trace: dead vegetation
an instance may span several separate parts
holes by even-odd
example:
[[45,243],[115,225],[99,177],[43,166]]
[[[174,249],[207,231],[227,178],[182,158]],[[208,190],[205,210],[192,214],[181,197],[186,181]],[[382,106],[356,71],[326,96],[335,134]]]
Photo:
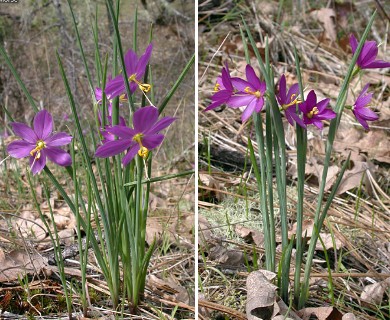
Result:
[[[256,182],[252,176],[247,140],[255,134],[251,123],[241,123],[240,111],[224,107],[205,113],[217,77],[220,73],[224,62],[228,61],[232,76],[243,76],[246,63],[239,27],[242,13],[255,36],[260,53],[264,54],[265,39],[268,35],[272,66],[277,80],[285,73],[288,85],[297,82],[293,49],[297,48],[300,57],[304,84],[308,90],[315,89],[322,97],[329,97],[334,105],[351,54],[347,37],[351,32],[360,35],[373,11],[378,8],[378,15],[369,38],[380,42],[380,57],[389,60],[386,32],[389,22],[387,14],[389,7],[382,1],[360,3],[352,2],[311,2],[227,1],[213,9],[211,1],[201,1],[199,41],[199,164],[199,222],[201,295],[205,302],[199,309],[205,318],[217,319],[221,317],[236,318],[245,317],[245,300],[255,310],[273,308],[273,313],[261,315],[266,319],[283,319],[286,308],[278,299],[251,301],[256,294],[262,296],[267,286],[258,284],[259,278],[248,280],[250,271],[262,268],[262,235]],[[389,303],[390,256],[389,252],[390,210],[389,168],[390,82],[389,73],[375,70],[366,73],[352,84],[353,92],[358,93],[365,83],[370,82],[374,95],[373,109],[381,116],[367,134],[349,113],[343,117],[335,144],[332,167],[328,174],[327,189],[332,186],[343,162],[350,151],[352,160],[321,232],[322,244],[318,242],[311,280],[309,307],[289,316],[296,319],[386,319],[390,316]],[[327,133],[326,127],[322,134],[315,129],[310,129],[308,141],[309,150],[306,167],[307,181],[305,188],[305,224],[303,232],[306,241],[310,241],[319,178],[323,169],[324,141]],[[294,235],[295,208],[296,144],[292,129],[286,121],[285,125],[288,153],[289,235]],[[346,104],[354,102],[356,95],[350,94]],[[258,65],[252,52],[252,67]],[[242,315],[234,315],[229,309],[240,311]],[[254,280],[256,284],[254,293],[250,291]],[[260,319],[260,313],[250,319]],[[277,198],[274,205],[278,211]]]

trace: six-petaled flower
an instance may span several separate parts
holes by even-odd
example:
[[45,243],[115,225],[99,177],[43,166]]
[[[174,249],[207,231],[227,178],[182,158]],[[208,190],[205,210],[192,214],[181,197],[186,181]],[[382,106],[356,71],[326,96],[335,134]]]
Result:
[[362,90],[356,101],[353,106],[347,106],[345,107],[351,109],[356,118],[359,122],[364,128],[364,129],[369,130],[369,125],[368,127],[367,121],[374,121],[379,119],[378,115],[374,112],[368,108],[368,105],[372,99],[373,93],[367,93],[370,84],[366,84]]
[[[125,66],[130,88],[131,93],[135,92],[137,88],[140,88],[142,91],[147,92],[151,89],[151,85],[142,82],[142,78],[145,72],[146,68],[151,56],[152,50],[152,44],[149,44],[144,53],[139,59],[137,55],[134,51],[130,49],[126,54],[124,58]],[[126,90],[125,83],[125,79],[122,73],[107,83],[105,90],[106,95],[110,100],[116,97],[124,94]]]
[[131,162],[131,161],[137,154],[146,160],[150,150],[156,148],[163,142],[164,135],[159,133],[171,124],[177,118],[169,117],[165,117],[159,120],[158,119],[159,114],[158,109],[153,106],[149,106],[140,109],[135,112],[133,116],[133,128],[117,125],[110,128],[110,133],[117,136],[119,140],[108,141],[98,148],[95,155],[98,157],[105,158],[119,154],[127,149],[127,154],[123,157],[122,162],[125,166]]
[[243,122],[247,121],[251,115],[255,112],[259,112],[263,109],[264,103],[264,95],[266,90],[266,86],[265,82],[260,81],[255,72],[253,68],[249,64],[246,67],[246,80],[240,78],[236,78],[234,84],[235,87],[238,91],[228,100],[227,105],[232,108],[246,107],[241,117]]
[[308,95],[306,100],[299,104],[299,108],[303,114],[303,120],[305,125],[314,124],[318,129],[323,129],[323,121],[332,119],[336,117],[336,113],[332,110],[327,108],[330,100],[329,98],[321,100],[317,104],[317,97],[315,91],[311,90]]
[[[386,68],[390,68],[390,63],[382,60],[375,60],[378,54],[378,49],[376,41],[366,41],[363,46],[357,60],[357,64],[360,69]],[[350,39],[350,43],[353,54],[354,54],[358,46],[358,42],[355,36],[351,33]]]
[[61,166],[70,166],[72,162],[71,156],[59,147],[69,144],[73,137],[63,132],[53,133],[53,123],[52,116],[45,109],[36,114],[33,125],[33,129],[22,123],[14,122],[10,124],[15,134],[22,139],[10,143],[7,148],[7,152],[14,158],[20,158],[29,157],[30,161],[31,170],[34,175],[42,170],[46,164],[47,158],[53,162]]
[[297,83],[292,85],[287,93],[286,78],[284,74],[283,74],[280,80],[279,85],[279,92],[276,97],[281,109],[284,110],[286,118],[291,125],[294,126],[294,121],[298,123],[301,127],[306,128],[306,126],[303,121],[299,116],[296,111],[296,107],[298,103],[302,103],[299,99],[299,86]]

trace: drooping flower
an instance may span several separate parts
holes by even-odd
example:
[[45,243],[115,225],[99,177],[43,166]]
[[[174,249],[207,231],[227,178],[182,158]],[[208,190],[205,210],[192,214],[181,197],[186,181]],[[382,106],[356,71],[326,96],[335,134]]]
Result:
[[[152,44],[149,44],[144,53],[139,59],[137,55],[134,51],[130,49],[126,54],[124,58],[125,66],[130,88],[131,93],[135,92],[138,87],[144,92],[148,92],[151,88],[150,84],[145,84],[141,82],[146,69],[147,64],[150,59],[152,51]],[[126,92],[125,81],[123,74],[119,74],[113,79],[107,83],[105,90],[106,95],[110,100],[118,96],[122,95]]]
[[[386,68],[390,68],[390,63],[382,60],[375,60],[378,54],[378,49],[376,41],[366,41],[364,44],[357,60],[357,64],[360,69]],[[355,36],[351,33],[350,39],[350,43],[353,54],[354,54],[358,46],[358,42]]]
[[108,141],[98,148],[95,154],[96,157],[106,158],[109,157],[114,156],[126,150],[127,150],[127,154],[123,157],[122,162],[126,167],[137,154],[146,160],[150,150],[156,148],[163,142],[164,135],[159,133],[177,119],[176,118],[170,117],[165,117],[159,120],[158,119],[158,109],[153,106],[149,106],[140,109],[135,112],[133,116],[133,128],[117,125],[110,128],[110,132],[118,137],[118,140]]
[[367,93],[370,84],[366,84],[362,90],[356,101],[354,105],[350,107],[346,106],[346,108],[350,108],[358,121],[366,130],[369,130],[369,125],[368,127],[367,121],[374,121],[379,119],[378,115],[376,113],[369,109],[367,105],[369,104],[372,98],[373,94],[374,93]]
[[243,122],[247,121],[253,112],[260,112],[264,105],[264,96],[266,89],[266,83],[261,81],[260,80],[255,73],[254,69],[249,65],[246,65],[246,75],[247,81],[237,78],[234,83],[235,88],[238,90],[227,102],[227,105],[232,108],[236,108],[246,106],[246,107],[241,117]]
[[311,90],[308,95],[306,100],[299,104],[299,108],[303,114],[303,121],[305,125],[314,124],[317,128],[322,129],[323,127],[323,121],[332,119],[336,117],[336,113],[332,110],[327,108],[330,100],[329,98],[321,100],[317,104],[317,97],[315,91]]
[[53,134],[53,123],[52,116],[45,109],[36,114],[33,125],[33,129],[22,123],[14,122],[10,124],[15,134],[22,139],[10,143],[7,148],[7,152],[14,158],[19,158],[30,157],[30,162],[31,170],[34,175],[39,172],[45,167],[47,159],[61,166],[70,166],[72,162],[71,156],[59,147],[69,144],[73,137],[63,132]]
[[228,66],[227,62],[222,70],[222,75],[218,76],[216,84],[214,88],[214,92],[215,92],[211,98],[212,102],[204,111],[208,111],[216,108],[222,105],[222,104],[226,104],[234,93],[235,90],[232,83],[232,80]]
[[296,107],[297,103],[302,103],[299,99],[299,87],[298,83],[292,85],[287,93],[286,78],[284,74],[283,74],[280,80],[279,85],[279,92],[276,96],[278,102],[282,110],[284,110],[286,118],[291,125],[294,126],[294,121],[298,123],[301,127],[306,128],[306,126],[303,121],[299,116],[296,111]]

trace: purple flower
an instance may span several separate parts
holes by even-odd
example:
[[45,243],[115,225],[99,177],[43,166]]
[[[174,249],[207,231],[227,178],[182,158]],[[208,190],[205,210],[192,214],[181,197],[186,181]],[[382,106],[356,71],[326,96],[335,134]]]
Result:
[[106,158],[112,156],[114,156],[126,150],[127,150],[127,154],[123,157],[122,161],[123,165],[128,165],[137,153],[143,158],[146,159],[150,150],[159,146],[162,142],[164,138],[164,135],[158,133],[170,125],[177,118],[165,117],[159,120],[158,119],[159,114],[158,109],[153,106],[149,106],[140,109],[135,112],[133,116],[133,128],[117,125],[110,128],[110,133],[115,135],[120,139],[112,141],[108,141],[98,148],[95,154],[96,157]]
[[299,108],[303,114],[303,120],[306,125],[312,124],[321,129],[324,127],[322,121],[332,119],[336,117],[336,113],[333,110],[325,108],[328,106],[330,99],[324,99],[317,103],[317,99],[316,94],[313,89],[308,93],[307,99],[303,103],[299,104]]
[[367,107],[367,106],[370,102],[372,98],[373,93],[367,93],[368,88],[370,84],[366,84],[357,99],[354,105],[351,107],[352,111],[356,118],[363,127],[367,130],[369,130],[369,127],[366,121],[374,121],[379,119],[378,115]]
[[246,107],[242,115],[242,121],[245,122],[251,116],[253,112],[260,112],[264,105],[264,94],[266,90],[266,86],[265,82],[261,82],[259,78],[256,75],[253,68],[249,65],[246,66],[246,75],[247,81],[239,78],[235,78],[234,85],[238,92],[232,96],[230,98],[227,102],[227,105],[232,108],[236,108],[246,106]]
[[[363,46],[359,56],[357,60],[357,64],[360,69],[386,68],[390,67],[390,63],[382,60],[375,60],[378,54],[378,49],[377,45],[375,41],[366,41]],[[352,49],[353,55],[358,47],[358,42],[355,36],[351,33],[350,40],[350,44]]]
[[[139,59],[137,55],[134,51],[130,50],[127,52],[124,59],[126,71],[128,78],[131,93],[135,92],[138,86],[142,91],[147,92],[152,88],[149,84],[145,84],[141,83],[141,79],[145,73],[146,67],[151,56],[152,50],[152,44],[149,44],[144,53]],[[125,93],[126,89],[125,84],[125,80],[122,74],[120,74],[107,83],[105,90],[106,95],[110,100]]]
[[280,80],[279,87],[279,93],[276,97],[279,104],[281,108],[285,111],[285,115],[289,123],[294,127],[294,121],[298,123],[301,127],[306,128],[306,126],[302,120],[299,116],[296,111],[296,104],[302,102],[298,99],[299,95],[299,86],[297,83],[292,85],[287,93],[286,78],[284,74],[283,74]]
[[232,83],[232,79],[229,70],[227,62],[222,70],[222,75],[217,78],[216,86],[215,84],[214,90],[215,92],[211,99],[213,102],[203,111],[208,111],[216,108],[223,104],[226,104],[230,98],[234,93],[235,90]]
[[[109,116],[107,117],[108,123],[109,124],[104,127],[101,127],[100,130],[99,130],[103,138],[102,141],[103,145],[104,144],[109,141],[114,141],[115,139],[115,135],[111,133],[112,125],[112,116]],[[119,121],[118,126],[124,126],[125,128],[126,124],[125,120],[123,117],[119,117]],[[99,114],[99,119],[100,125],[102,125],[100,117],[100,112]]]
[[70,155],[59,147],[69,144],[73,140],[71,136],[63,132],[53,134],[53,123],[52,116],[45,109],[36,114],[33,125],[34,129],[32,129],[25,124],[16,122],[10,123],[15,134],[23,139],[19,140],[10,143],[7,148],[7,152],[14,158],[23,158],[29,156],[30,158],[30,164],[33,175],[41,171],[46,166],[46,158],[61,166],[69,166],[73,163]]

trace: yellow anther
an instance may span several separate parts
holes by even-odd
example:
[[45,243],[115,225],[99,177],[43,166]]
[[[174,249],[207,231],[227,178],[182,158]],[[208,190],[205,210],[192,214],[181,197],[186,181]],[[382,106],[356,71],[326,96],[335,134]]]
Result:
[[133,74],[127,79],[131,82],[135,82],[141,90],[147,93],[151,90],[151,85],[146,83],[143,83],[139,82],[136,78],[136,74]]
[[220,90],[220,84],[218,83],[216,83],[214,87],[213,91],[216,92]]
[[139,156],[140,156],[144,159],[146,159],[148,155],[149,151],[147,148],[142,146],[138,152]]
[[256,96],[256,98],[260,98],[261,96],[261,92],[259,91],[251,91],[251,88],[250,87],[246,87],[244,90],[245,92]]
[[310,119],[315,115],[319,113],[319,111],[317,107],[314,107],[310,112],[305,115]]
[[293,94],[291,97],[291,101],[292,100],[290,103],[282,105],[282,109],[285,110],[289,108],[289,107],[298,103],[300,103],[303,101],[299,99],[298,98],[298,97],[293,100],[292,99],[297,95]]
[[142,145],[143,134],[141,133],[139,133],[135,135],[134,134],[133,141],[135,141],[139,144],[140,148],[138,152],[139,156],[140,156],[144,159],[146,159],[148,155],[149,151],[147,148]]
[[123,94],[119,96],[119,101],[122,102],[126,102],[129,100],[126,98],[126,94]]
[[36,144],[36,147],[32,150],[30,151],[30,155],[33,156],[35,155],[33,154],[37,154],[35,156],[35,159],[39,159],[41,155],[40,151],[45,148],[45,144],[43,140],[38,140]]

